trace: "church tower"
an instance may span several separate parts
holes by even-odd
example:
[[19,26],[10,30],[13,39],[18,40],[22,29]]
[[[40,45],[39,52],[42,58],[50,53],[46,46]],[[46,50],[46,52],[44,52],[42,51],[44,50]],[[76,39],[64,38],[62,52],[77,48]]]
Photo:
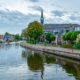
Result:
[[43,11],[43,9],[41,9],[41,17],[40,20],[42,26],[44,23]]

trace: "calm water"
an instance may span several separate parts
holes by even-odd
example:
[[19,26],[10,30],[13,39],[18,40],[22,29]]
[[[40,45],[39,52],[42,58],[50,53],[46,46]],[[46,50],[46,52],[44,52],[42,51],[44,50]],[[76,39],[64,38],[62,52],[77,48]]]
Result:
[[41,79],[46,80],[80,80],[80,61],[77,61],[64,58],[60,57],[45,53],[43,53],[35,51],[35,52],[31,50],[25,49],[21,47],[20,48],[19,42],[12,42],[14,43],[6,44],[0,44],[0,80],[43,80]]

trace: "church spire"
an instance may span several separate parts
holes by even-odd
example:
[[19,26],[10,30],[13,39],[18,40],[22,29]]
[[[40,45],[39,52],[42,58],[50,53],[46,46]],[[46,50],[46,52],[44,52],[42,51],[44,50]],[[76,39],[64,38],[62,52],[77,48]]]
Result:
[[43,9],[41,9],[41,16],[40,21],[41,19],[41,25],[45,24],[44,23],[43,11]]
[[41,9],[41,18],[43,18],[43,9]]

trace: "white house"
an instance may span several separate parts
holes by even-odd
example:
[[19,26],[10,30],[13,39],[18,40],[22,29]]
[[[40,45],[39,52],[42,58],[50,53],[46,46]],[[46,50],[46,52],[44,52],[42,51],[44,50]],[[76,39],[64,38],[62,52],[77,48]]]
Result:
[[80,31],[80,25],[76,25],[78,26],[75,26],[75,31]]

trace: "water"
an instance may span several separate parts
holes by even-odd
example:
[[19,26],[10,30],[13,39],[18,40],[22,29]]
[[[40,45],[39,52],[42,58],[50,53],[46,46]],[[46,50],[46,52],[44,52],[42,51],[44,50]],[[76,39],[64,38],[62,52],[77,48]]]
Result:
[[64,58],[62,57],[56,56],[49,54],[36,51],[33,51],[29,49],[25,49],[21,47],[20,48],[19,42],[13,42],[9,44],[0,44],[0,80],[80,80],[80,62],[78,61],[73,60]]

